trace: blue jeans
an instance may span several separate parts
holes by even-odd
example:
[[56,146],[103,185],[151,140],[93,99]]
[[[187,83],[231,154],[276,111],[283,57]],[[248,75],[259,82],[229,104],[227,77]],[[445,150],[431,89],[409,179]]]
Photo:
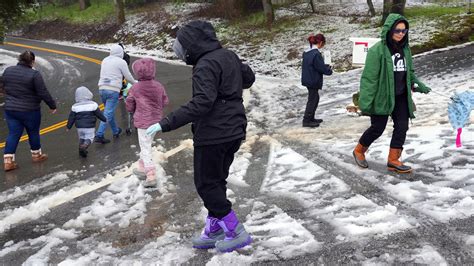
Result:
[[107,122],[100,121],[100,124],[97,131],[97,137],[104,137],[105,131],[107,127],[107,124],[109,124],[112,130],[112,134],[118,134],[119,130],[116,124],[114,115],[119,99],[119,93],[111,90],[99,90],[99,92],[101,99],[105,106],[104,113],[105,118],[106,116]]
[[29,142],[31,150],[38,150],[41,148],[39,131],[40,132],[41,113],[38,109],[38,111],[19,112],[20,111],[9,111],[5,110],[5,116],[7,124],[9,131],[4,152],[4,154],[15,154],[19,141],[23,133],[24,129],[26,129],[29,138]]

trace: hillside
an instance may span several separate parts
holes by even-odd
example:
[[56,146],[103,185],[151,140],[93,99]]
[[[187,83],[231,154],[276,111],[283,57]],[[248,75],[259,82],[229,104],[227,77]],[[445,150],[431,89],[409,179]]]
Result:
[[[276,21],[271,30],[265,27],[263,14],[255,14],[236,20],[229,21],[215,16],[216,10],[207,4],[178,1],[173,4],[161,4],[157,3],[128,10],[125,24],[117,25],[112,14],[106,13],[111,11],[98,2],[89,8],[90,15],[79,16],[71,11],[52,11],[46,8],[33,16],[27,26],[13,34],[23,37],[46,40],[69,41],[98,48],[103,44],[121,42],[127,44],[127,49],[138,54],[147,54],[166,59],[174,59],[171,47],[175,31],[180,26],[191,20],[199,19],[212,21],[222,42],[225,46],[238,52],[240,56],[246,60],[261,74],[281,77],[298,75],[300,70],[300,57],[307,44],[306,38],[313,33],[324,33],[327,39],[326,49],[331,51],[336,71],[351,70],[352,48],[350,37],[369,37],[378,38],[380,30],[380,15],[369,17],[365,2],[357,4],[317,4],[318,13],[312,13],[308,3],[297,1],[293,4],[279,6],[276,10]],[[474,14],[467,14],[465,6],[443,6],[411,3],[407,1],[406,16],[410,22],[410,40],[413,52],[417,53],[474,40]],[[381,13],[381,3],[375,1],[377,14]],[[101,10],[103,18],[94,12],[93,8]]]

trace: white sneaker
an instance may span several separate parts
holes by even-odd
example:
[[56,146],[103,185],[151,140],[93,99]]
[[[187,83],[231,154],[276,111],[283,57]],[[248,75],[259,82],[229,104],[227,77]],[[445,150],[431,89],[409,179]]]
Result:
[[134,175],[135,174],[138,178],[140,180],[145,180],[146,178],[146,173],[144,171],[140,171],[138,168],[134,168],[132,171]]
[[155,188],[157,185],[157,180],[155,179],[146,179],[144,183],[144,187],[147,188]]

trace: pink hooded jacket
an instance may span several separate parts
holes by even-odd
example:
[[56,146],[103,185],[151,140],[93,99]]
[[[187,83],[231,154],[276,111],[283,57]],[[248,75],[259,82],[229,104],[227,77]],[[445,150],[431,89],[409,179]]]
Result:
[[154,80],[155,74],[155,60],[148,58],[144,58],[136,61],[132,64],[132,69],[138,82],[134,84],[128,93],[126,100],[126,108],[128,112],[133,112],[134,124],[135,128],[145,129],[154,124],[159,122],[162,119],[164,107],[168,104],[169,100],[164,87],[160,82]]

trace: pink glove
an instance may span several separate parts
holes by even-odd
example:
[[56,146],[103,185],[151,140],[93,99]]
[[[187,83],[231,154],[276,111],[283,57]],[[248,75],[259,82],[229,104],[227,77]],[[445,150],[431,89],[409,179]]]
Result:
[[456,143],[456,147],[459,148],[462,146],[461,142],[461,138],[462,128],[458,128],[457,131]]

